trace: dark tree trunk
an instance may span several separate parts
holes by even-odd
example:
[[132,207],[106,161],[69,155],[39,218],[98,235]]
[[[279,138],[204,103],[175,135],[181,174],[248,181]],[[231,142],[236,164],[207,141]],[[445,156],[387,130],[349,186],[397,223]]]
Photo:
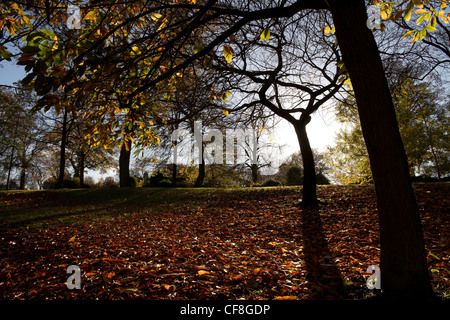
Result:
[[65,167],[66,160],[66,156],[65,152],[67,143],[67,114],[68,116],[67,108],[64,108],[63,120],[62,127],[62,132],[60,150],[60,155],[59,172],[58,179],[55,187],[58,188],[62,188],[64,183]]
[[11,154],[9,163],[7,179],[6,188],[6,190],[9,190],[10,188],[10,181],[11,173],[13,165],[14,155],[14,147],[12,147],[11,150]]
[[24,190],[25,189],[26,179],[26,175],[27,169],[26,167],[22,167],[21,169],[20,182],[19,188],[20,190]]
[[431,295],[432,291],[427,265],[422,228],[418,209],[410,179],[407,159],[399,131],[391,95],[373,34],[366,26],[367,16],[364,0],[329,0],[328,3],[332,13],[339,45],[354,88],[362,130],[369,156],[377,197],[380,229],[381,265],[381,288],[387,297],[419,297]]
[[85,159],[86,155],[84,152],[80,152],[79,157],[79,171],[80,187],[83,187],[84,185],[84,177],[85,163]]
[[313,154],[309,141],[306,130],[306,126],[310,121],[312,117],[303,115],[299,122],[296,122],[294,126],[296,132],[300,147],[302,157],[303,165],[303,178],[302,201],[302,206],[309,206],[316,205],[318,202],[316,192],[316,181],[315,166]]
[[[120,187],[129,187],[131,186],[130,171],[129,166],[130,168],[131,148],[131,142],[129,141],[125,141],[127,142],[123,142],[121,147],[119,161],[119,169]],[[126,144],[128,145],[128,150],[126,145]]]
[[197,148],[199,151],[198,159],[199,161],[199,171],[194,187],[202,187],[203,185],[204,180],[205,176],[205,159],[204,155],[203,134],[201,125],[201,121],[200,124],[194,121],[194,135],[195,143],[197,144]]
[[178,164],[174,163],[172,165],[172,182],[174,187],[176,186],[177,178],[177,165]]
[[200,162],[199,163],[199,171],[198,176],[194,185],[194,187],[202,187],[203,185],[204,180],[205,176],[205,160],[203,154],[203,146],[202,149],[202,157]]
[[253,183],[257,183],[258,179],[258,164],[252,163],[254,164],[251,164],[252,181]]

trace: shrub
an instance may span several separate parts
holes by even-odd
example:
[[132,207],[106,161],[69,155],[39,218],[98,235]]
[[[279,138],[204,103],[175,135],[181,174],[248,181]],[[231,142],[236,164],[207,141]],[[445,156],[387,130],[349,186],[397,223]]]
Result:
[[280,186],[282,185],[280,181],[275,180],[271,179],[268,180],[263,183],[263,186]]
[[[80,188],[80,179],[78,178],[71,179],[69,178],[64,178],[63,181],[63,188],[68,188],[72,189],[76,188]],[[51,177],[47,179],[46,179],[43,184],[43,189],[52,189],[56,188],[57,180],[56,178]]]
[[107,176],[103,182],[103,183],[102,187],[109,188],[115,188],[119,186],[117,182],[113,179],[115,178],[111,176],[108,177]]
[[138,178],[134,176],[130,176],[130,187],[137,187],[139,184],[139,180]]
[[289,168],[286,175],[286,184],[290,186],[299,185],[303,184],[302,171],[300,168],[296,166],[293,166]]
[[57,180],[56,178],[52,177],[51,177],[47,179],[43,182],[43,189],[50,189],[55,188],[55,187]]
[[330,183],[329,179],[324,175],[324,174],[320,173],[316,175],[316,184],[319,185],[329,185]]

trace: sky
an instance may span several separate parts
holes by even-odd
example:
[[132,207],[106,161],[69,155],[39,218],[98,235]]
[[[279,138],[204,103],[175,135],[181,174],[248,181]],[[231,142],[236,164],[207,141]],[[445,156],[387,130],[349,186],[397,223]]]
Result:
[[[312,117],[311,123],[307,125],[307,131],[310,141],[311,147],[322,152],[326,151],[326,147],[334,144],[334,138],[336,133],[340,127],[339,123],[335,119],[331,107],[318,110]],[[295,131],[292,125],[285,120],[282,120],[274,132],[270,132],[273,138],[273,143],[284,146],[278,156],[279,164],[293,153],[299,151],[299,145]],[[15,64],[14,62],[2,61],[0,64],[0,85],[12,85],[17,81],[23,78],[26,74],[23,67]],[[88,172],[88,175],[92,175],[98,179],[100,175],[94,172]],[[104,176],[111,175],[110,172]]]

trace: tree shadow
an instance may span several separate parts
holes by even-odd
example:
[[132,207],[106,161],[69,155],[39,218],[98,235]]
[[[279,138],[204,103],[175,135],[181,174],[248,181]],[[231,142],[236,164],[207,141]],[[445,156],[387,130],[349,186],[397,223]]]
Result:
[[306,278],[310,292],[309,297],[312,299],[341,299],[345,298],[343,279],[340,271],[338,267],[335,263],[332,251],[329,247],[323,227],[320,215],[319,205],[303,208],[301,212],[301,227],[303,243],[303,249],[306,272]]

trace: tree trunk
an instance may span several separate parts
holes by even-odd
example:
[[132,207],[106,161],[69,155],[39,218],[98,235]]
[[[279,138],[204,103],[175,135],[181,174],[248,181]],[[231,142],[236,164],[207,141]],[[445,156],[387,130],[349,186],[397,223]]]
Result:
[[[120,183],[120,187],[130,187],[131,185],[130,169],[129,168],[130,164],[131,152],[131,141],[125,141],[127,142],[123,142],[121,147],[119,161],[119,171]],[[128,151],[127,148],[126,143],[128,146]]]
[[294,127],[296,132],[300,147],[302,157],[303,165],[303,178],[302,201],[302,206],[309,206],[316,205],[318,202],[316,192],[316,181],[315,166],[313,154],[309,141],[306,130],[306,126],[312,118],[310,116],[306,116],[307,118],[303,119],[295,123]]
[[174,187],[176,187],[177,177],[177,165],[178,164],[174,163],[172,165],[172,182]]
[[79,171],[80,187],[83,187],[84,185],[84,177],[85,163],[85,159],[86,155],[84,152],[80,151],[79,158]]
[[205,175],[205,158],[204,154],[203,135],[201,122],[194,122],[194,136],[195,142],[197,145],[197,147],[199,154],[198,158],[199,162],[199,171],[198,176],[194,185],[194,187],[202,187],[204,181]]
[[26,167],[22,167],[21,170],[20,179],[20,183],[19,188],[20,190],[24,190],[25,189],[26,179],[26,175],[27,169]]
[[252,181],[253,183],[257,183],[258,179],[258,164],[254,163],[252,164],[251,165]]
[[65,171],[66,156],[65,151],[67,143],[67,108],[64,108],[63,120],[62,127],[62,133],[60,149],[60,155],[59,174],[58,179],[55,187],[57,188],[61,188],[63,187]]
[[6,190],[9,190],[10,188],[10,180],[13,163],[14,157],[14,147],[12,147],[11,150],[10,163],[9,161],[8,173],[7,177]]
[[421,297],[431,295],[432,291],[428,272],[424,242],[419,213],[410,179],[407,159],[399,131],[393,103],[377,46],[372,33],[366,26],[367,16],[364,0],[328,0],[336,30],[336,34],[346,67],[350,75],[356,98],[362,130],[369,156],[377,197],[380,231],[381,263],[381,287],[385,296],[392,297]]
[[202,154],[201,161],[199,164],[199,171],[198,176],[194,185],[194,187],[202,187],[203,185],[204,180],[205,176],[205,161],[203,153],[203,145],[202,148]]

